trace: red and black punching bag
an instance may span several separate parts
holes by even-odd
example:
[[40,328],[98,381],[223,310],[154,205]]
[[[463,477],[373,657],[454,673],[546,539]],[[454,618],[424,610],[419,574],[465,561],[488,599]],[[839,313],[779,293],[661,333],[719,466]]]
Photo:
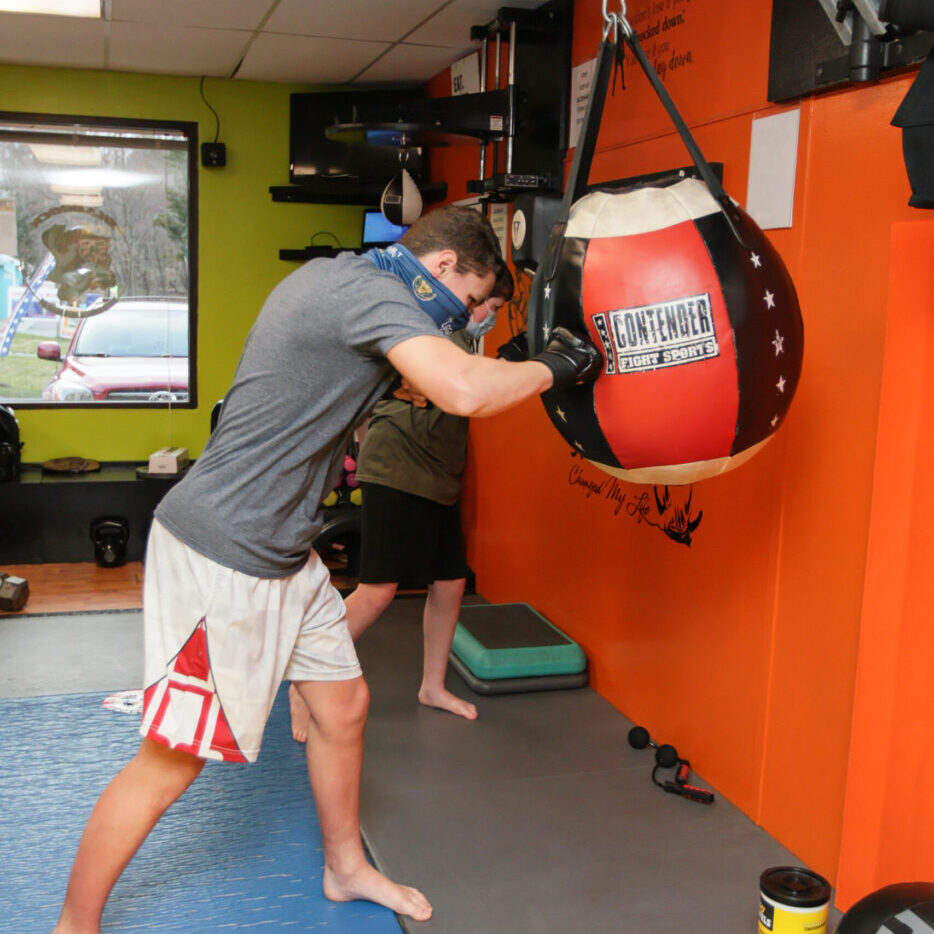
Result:
[[633,482],[667,484],[690,483],[731,469],[751,457],[782,423],[798,383],[802,366],[803,328],[795,288],[779,255],[752,219],[735,207],[729,222],[703,180],[686,178],[633,190],[590,192],[572,206],[558,249],[552,279],[534,285],[528,319],[530,349],[537,353],[555,325],[586,333],[603,352],[606,364],[596,383],[542,396],[551,420],[568,443],[602,469]]
[[548,415],[561,434],[581,455],[609,473],[636,483],[686,484],[722,473],[748,460],[781,426],[799,381],[803,350],[803,326],[795,289],[782,260],[760,228],[723,191],[633,37],[626,36],[695,159],[701,178],[679,176],[628,189],[584,191],[613,53],[601,46],[597,73],[562,212],[533,281],[528,310],[528,337],[531,354],[542,351],[554,326],[585,333],[604,352],[604,370],[594,383],[542,395]]

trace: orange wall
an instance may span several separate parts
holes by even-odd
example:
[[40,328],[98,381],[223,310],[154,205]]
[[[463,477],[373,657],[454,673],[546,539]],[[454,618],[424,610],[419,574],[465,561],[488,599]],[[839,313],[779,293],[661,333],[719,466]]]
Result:
[[[481,592],[492,601],[526,600],[581,643],[588,656],[594,689],[660,740],[676,744],[702,776],[809,865],[835,881],[839,859],[876,443],[892,223],[913,218],[898,132],[888,122],[914,74],[802,100],[793,228],[768,232],[796,282],[805,323],[805,360],[801,384],[784,427],[761,453],[733,473],[670,492],[702,517],[689,546],[675,542],[652,523],[660,521],[652,488],[617,482],[572,455],[536,400],[495,419],[473,422],[465,514],[470,559]],[[682,13],[683,22],[643,43],[650,58],[666,62],[665,83],[708,159],[724,163],[724,187],[741,203],[745,201],[752,119],[796,105],[771,106],[767,100],[770,4],[704,4],[691,0],[629,0],[630,17],[639,32],[668,14]],[[685,165],[690,160],[642,74],[630,59],[625,89],[609,97],[590,180],[606,180]],[[465,196],[464,181],[477,175],[476,146],[434,151],[433,171],[448,182],[451,199]],[[600,3],[577,0],[574,25],[574,65],[595,56],[601,32]],[[486,342],[493,349],[509,335],[503,320]],[[431,91],[449,94],[445,76],[438,76]],[[667,66],[677,54],[685,64],[673,70]]]
[[892,257],[877,451],[851,744],[838,886],[840,899],[847,904],[880,886],[916,879],[931,879],[934,865],[934,807],[927,782],[934,768],[934,752],[929,741],[934,722],[934,689],[931,678],[931,660],[934,649],[930,603],[930,577],[934,556],[928,520],[934,505],[934,490],[929,479],[934,443],[929,423],[934,400],[934,238],[934,219],[896,224],[892,232]]

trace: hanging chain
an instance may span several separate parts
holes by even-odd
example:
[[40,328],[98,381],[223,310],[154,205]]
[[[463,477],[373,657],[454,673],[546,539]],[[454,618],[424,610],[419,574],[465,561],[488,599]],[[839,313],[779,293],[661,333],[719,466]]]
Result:
[[616,35],[617,23],[615,14],[608,13],[608,0],[602,0],[602,13],[604,22],[603,35],[603,41],[607,40],[611,31],[613,32],[613,42],[616,43]]
[[633,35],[633,31],[626,17],[627,9],[626,0],[620,0],[621,4],[621,11],[617,18],[620,30],[628,37]]
[[626,17],[627,8],[626,0],[620,0],[620,13],[609,13],[608,6],[609,0],[602,0],[602,11],[604,23],[603,35],[603,39],[606,40],[612,31],[612,40],[615,44],[618,40],[618,35],[620,31],[627,36],[632,36],[632,29]]

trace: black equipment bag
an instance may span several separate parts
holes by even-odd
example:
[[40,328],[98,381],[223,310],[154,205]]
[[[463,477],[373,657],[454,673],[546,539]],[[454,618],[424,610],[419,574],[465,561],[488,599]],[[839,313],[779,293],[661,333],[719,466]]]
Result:
[[934,49],[933,47],[892,119],[891,124],[902,129],[903,156],[912,193],[908,203],[911,207],[934,209]]
[[21,455],[22,443],[20,439],[18,422],[11,408],[0,405],[0,481],[17,480],[20,475]]

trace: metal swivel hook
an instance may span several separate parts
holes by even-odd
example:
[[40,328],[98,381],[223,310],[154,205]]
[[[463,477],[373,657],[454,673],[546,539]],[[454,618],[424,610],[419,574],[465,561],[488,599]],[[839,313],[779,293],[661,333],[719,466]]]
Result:
[[608,7],[609,0],[602,0],[602,10],[604,22],[603,39],[606,40],[612,30],[613,36],[613,43],[617,42],[618,34],[620,30],[627,36],[632,35],[632,29],[626,18],[627,7],[626,0],[620,0],[620,13],[615,13],[609,12]]
[[620,0],[621,11],[617,16],[617,21],[619,29],[628,37],[632,36],[633,31],[626,17],[627,9],[626,0]]
[[613,41],[616,42],[616,32],[617,26],[616,15],[608,12],[608,0],[602,0],[602,13],[604,22],[603,37],[604,42],[608,38],[612,29],[613,32]]
[[411,141],[406,132],[402,131],[400,134],[398,144],[398,156],[399,162],[402,167],[405,167],[410,157],[410,151]]

